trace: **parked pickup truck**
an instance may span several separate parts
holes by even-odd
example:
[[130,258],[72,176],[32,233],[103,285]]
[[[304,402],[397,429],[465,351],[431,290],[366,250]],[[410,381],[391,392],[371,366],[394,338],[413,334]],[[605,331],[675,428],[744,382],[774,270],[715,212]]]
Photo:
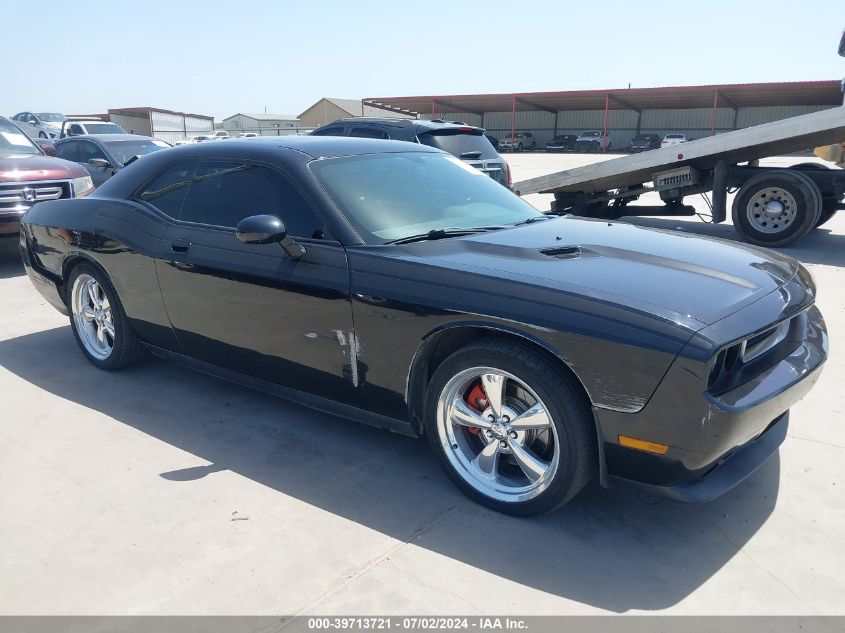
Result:
[[20,128],[4,117],[0,117],[0,237],[18,237],[21,216],[38,201],[85,196],[94,191],[93,181],[84,167],[72,162],[47,156]]

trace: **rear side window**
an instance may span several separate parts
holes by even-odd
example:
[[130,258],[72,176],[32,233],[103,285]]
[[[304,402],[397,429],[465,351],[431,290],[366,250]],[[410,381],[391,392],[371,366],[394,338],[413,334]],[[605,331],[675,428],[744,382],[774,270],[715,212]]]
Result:
[[385,132],[376,128],[364,127],[353,127],[349,135],[355,137],[377,139],[389,139],[389,135]]
[[343,136],[344,127],[339,126],[335,126],[327,128],[321,130],[317,130],[311,133],[311,135],[316,136]]
[[174,218],[178,218],[194,174],[196,163],[192,161],[178,161],[172,165],[164,172],[147,186],[139,196],[140,199],[150,204],[166,215]]
[[445,151],[459,158],[469,159],[484,158],[496,158],[497,154],[491,143],[480,130],[468,131],[452,128],[417,134],[420,143]]

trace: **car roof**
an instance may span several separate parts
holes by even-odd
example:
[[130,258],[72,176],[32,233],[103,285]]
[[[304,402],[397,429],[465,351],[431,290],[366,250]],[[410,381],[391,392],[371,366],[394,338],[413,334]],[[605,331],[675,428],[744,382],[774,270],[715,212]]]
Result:
[[386,117],[350,117],[337,120],[322,127],[328,127],[339,123],[350,124],[362,123],[365,124],[375,124],[389,127],[402,128],[406,128],[415,127],[419,129],[442,129],[466,127],[471,127],[475,129],[483,129],[476,126],[460,121],[447,121],[440,119],[417,119]]
[[69,140],[83,140],[106,141],[118,141],[141,140],[158,140],[151,137],[143,135],[127,134],[85,134],[87,135],[82,135],[67,137],[56,142],[63,142]]
[[173,151],[181,153],[184,157],[224,156],[228,154],[234,157],[249,157],[262,151],[272,152],[274,148],[280,148],[296,150],[312,158],[326,158],[355,155],[405,152],[434,153],[443,154],[441,150],[417,143],[400,141],[338,136],[291,136],[263,136],[250,140],[234,138],[224,144],[212,143],[189,144],[176,147]]

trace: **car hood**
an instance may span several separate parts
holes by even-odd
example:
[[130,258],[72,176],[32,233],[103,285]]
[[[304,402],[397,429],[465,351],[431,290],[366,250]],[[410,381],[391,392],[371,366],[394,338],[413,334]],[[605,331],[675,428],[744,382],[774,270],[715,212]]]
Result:
[[799,265],[793,258],[749,245],[677,232],[643,228],[625,223],[566,217],[471,236],[404,245],[404,249],[433,263],[459,270],[473,270],[478,273],[591,297],[653,312],[656,307],[673,312],[668,318],[711,324],[750,304],[782,286],[796,274]]
[[65,179],[86,175],[85,169],[75,163],[57,158],[38,155],[20,155],[0,158],[0,182],[42,180]]

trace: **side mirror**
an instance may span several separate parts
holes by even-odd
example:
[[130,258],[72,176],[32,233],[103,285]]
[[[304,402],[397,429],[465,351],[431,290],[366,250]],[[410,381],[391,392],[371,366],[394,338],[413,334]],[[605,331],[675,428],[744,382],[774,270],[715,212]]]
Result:
[[838,54],[841,56],[845,57],[845,32],[844,30],[839,44]]
[[276,216],[272,215],[254,215],[245,218],[238,223],[236,230],[236,236],[239,241],[246,244],[266,244],[275,242],[279,242],[287,236],[287,232],[284,222]]
[[288,236],[285,224],[280,218],[274,215],[261,214],[247,217],[239,222],[236,229],[236,238],[244,244],[266,244],[277,242],[281,245],[287,255],[295,260],[302,257],[306,252],[304,247],[298,244]]
[[88,160],[88,165],[93,167],[104,168],[108,168],[112,167],[111,163],[107,159],[101,158],[92,158]]

